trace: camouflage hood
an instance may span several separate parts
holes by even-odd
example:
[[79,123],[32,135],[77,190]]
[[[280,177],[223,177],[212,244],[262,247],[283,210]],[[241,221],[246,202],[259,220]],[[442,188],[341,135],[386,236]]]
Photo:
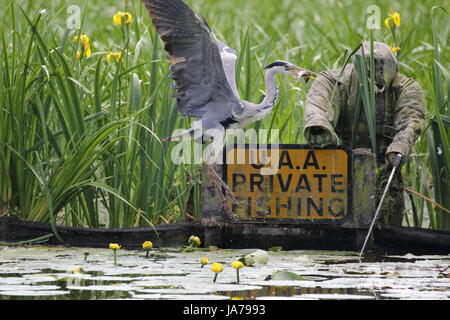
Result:
[[[380,42],[373,42],[373,46],[375,67],[375,75],[377,90],[379,92],[384,92],[385,89],[391,87],[394,79],[399,70],[397,60],[391,49],[388,45]],[[371,52],[371,42],[368,41],[363,43],[362,47],[354,55],[364,56],[367,61],[367,65],[370,66]],[[368,74],[370,75],[370,70],[368,70]]]

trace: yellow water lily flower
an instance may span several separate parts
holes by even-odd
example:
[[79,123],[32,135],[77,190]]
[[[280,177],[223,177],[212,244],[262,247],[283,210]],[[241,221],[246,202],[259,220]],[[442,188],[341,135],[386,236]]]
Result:
[[111,59],[114,58],[118,63],[121,60],[123,60],[122,56],[122,52],[117,52],[115,53],[111,52],[106,55],[107,63],[109,64],[111,63]]
[[209,259],[207,257],[203,257],[201,260],[201,264],[202,266],[201,265],[202,268],[209,263]]
[[147,251],[146,252],[146,259],[147,259],[149,255],[149,251],[153,248],[153,243],[149,241],[145,241],[142,245],[143,250]]
[[235,261],[232,263],[232,267],[236,269],[237,283],[241,282],[240,281],[239,273],[239,269],[243,268],[244,266],[244,264],[240,261]]
[[223,271],[224,269],[223,265],[219,263],[213,263],[211,267],[211,270],[214,272],[219,273]]
[[118,244],[114,243],[110,243],[109,246],[109,248],[113,250],[114,254],[114,264],[116,267],[117,263],[117,250],[121,248],[122,247]]
[[152,242],[149,241],[145,241],[142,245],[143,249],[145,250],[149,250],[153,248],[153,246]]
[[121,248],[121,246],[119,244],[111,243],[109,244],[109,248],[113,250],[117,250]]
[[201,241],[199,237],[193,235],[189,237],[188,243],[191,245],[195,245],[193,246],[199,247],[201,243]]
[[116,25],[121,25],[122,23],[129,24],[131,23],[133,18],[130,12],[120,12],[120,11],[113,16],[113,20]]
[[215,283],[217,279],[219,273],[223,271],[224,269],[223,265],[219,263],[213,263],[211,267],[211,270],[216,273],[215,274],[213,282]]

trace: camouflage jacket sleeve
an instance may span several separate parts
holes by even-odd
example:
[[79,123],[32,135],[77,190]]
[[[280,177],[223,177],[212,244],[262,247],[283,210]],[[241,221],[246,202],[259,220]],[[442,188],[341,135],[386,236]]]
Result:
[[305,109],[305,122],[304,135],[308,142],[312,144],[317,144],[317,137],[313,132],[315,127],[323,129],[328,138],[327,144],[339,144],[339,139],[334,129],[336,125],[340,110],[340,91],[332,71],[320,73],[308,92]]
[[405,158],[409,156],[410,151],[419,135],[420,135],[425,125],[425,99],[424,94],[419,84],[415,81],[399,73],[393,83],[393,88],[397,97],[394,112],[393,124],[397,132],[387,150],[386,154],[393,152],[398,152]]

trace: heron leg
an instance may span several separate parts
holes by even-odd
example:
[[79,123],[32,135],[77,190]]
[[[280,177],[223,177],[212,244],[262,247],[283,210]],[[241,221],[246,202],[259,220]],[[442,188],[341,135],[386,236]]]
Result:
[[[222,202],[222,206],[227,215],[233,220],[237,219],[235,214],[233,213],[232,206],[236,205],[237,201],[236,197],[233,194],[231,190],[216,171],[213,164],[206,164],[209,173],[212,181],[218,192],[221,198]],[[231,201],[232,205],[231,208],[229,202]]]
[[[215,168],[222,163],[223,153],[225,128],[219,123],[212,122],[208,123],[203,122],[204,128],[202,129],[209,128],[203,132],[203,139],[211,141],[212,139],[212,143],[208,145],[208,149],[206,151],[206,164],[210,176],[222,200],[222,206],[226,214],[233,220],[237,220],[232,208],[236,205],[237,201],[231,190],[218,173]],[[232,205],[228,204],[231,200]]]
[[194,128],[190,128],[190,129],[185,130],[176,135],[167,137],[162,140],[163,142],[176,141],[183,140],[183,138],[192,138],[194,133]]

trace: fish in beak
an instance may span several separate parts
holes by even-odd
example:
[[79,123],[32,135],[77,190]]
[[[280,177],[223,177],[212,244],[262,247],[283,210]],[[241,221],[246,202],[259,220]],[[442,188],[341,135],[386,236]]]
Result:
[[306,84],[309,80],[310,79],[315,79],[315,77],[313,77],[314,72],[308,70],[291,64],[289,64],[286,69],[290,73],[294,76],[296,77],[296,81],[298,81],[302,78],[305,82]]
[[296,77],[296,81],[300,81],[302,78],[306,84],[310,79],[317,79],[312,75],[316,73],[313,72],[302,68],[296,67],[295,72]]

